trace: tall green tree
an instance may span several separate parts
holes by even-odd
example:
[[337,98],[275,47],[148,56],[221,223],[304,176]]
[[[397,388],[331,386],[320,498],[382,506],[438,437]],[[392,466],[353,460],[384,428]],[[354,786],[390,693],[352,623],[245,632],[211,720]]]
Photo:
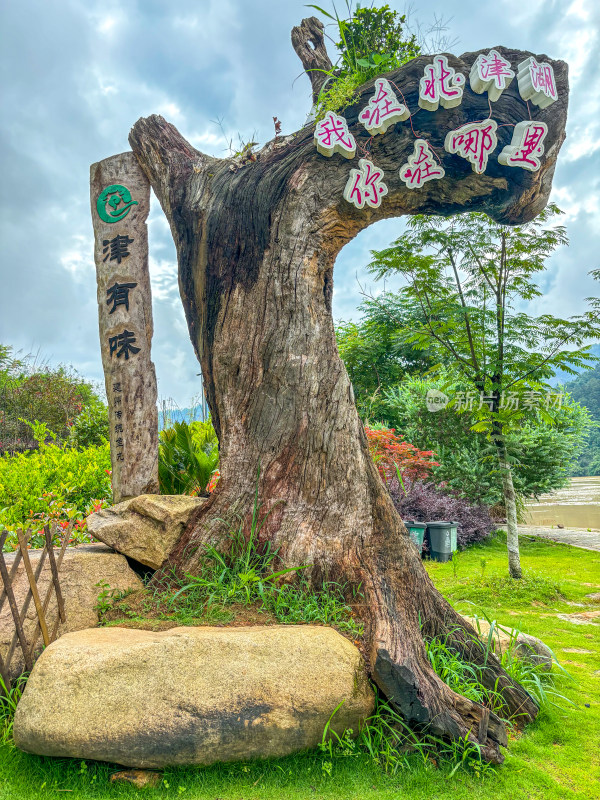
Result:
[[486,433],[493,448],[502,483],[506,511],[509,572],[513,578],[521,577],[513,467],[506,436],[534,415],[552,426],[557,410],[548,401],[549,381],[557,368],[572,374],[588,365],[591,356],[586,342],[600,336],[600,323],[594,302],[589,310],[568,320],[545,314],[535,317],[522,310],[525,304],[542,295],[536,281],[552,251],[568,242],[564,226],[551,224],[560,211],[551,204],[531,223],[511,228],[497,224],[484,214],[472,213],[449,219],[416,215],[408,220],[406,232],[385,250],[375,253],[369,269],[379,279],[398,272],[406,278],[405,296],[420,307],[421,317],[411,330],[404,330],[406,340],[427,351],[445,365],[455,380],[470,388],[463,396],[450,400],[456,406],[467,407],[473,416],[472,430]]
[[[38,421],[56,433],[59,441],[66,441],[76,420],[85,409],[92,409],[100,415],[106,415],[106,408],[95,393],[92,384],[82,379],[74,369],[61,365],[54,367],[39,362],[32,356],[20,356],[9,346],[0,344],[0,450],[21,450],[32,444],[29,426],[23,420],[31,422]],[[87,444],[100,444],[98,440]]]
[[376,299],[366,299],[361,305],[362,316],[358,322],[339,322],[336,326],[336,337],[339,353],[347,369],[352,384],[358,410],[364,420],[384,422],[387,410],[384,399],[386,388],[397,385],[406,375],[421,375],[434,364],[426,352],[417,350],[406,341],[400,330],[411,325],[418,312],[416,305],[407,303],[404,296],[388,293]]
[[[458,414],[454,407],[437,407],[434,413],[428,409],[427,395],[436,392],[454,396],[466,388],[459,384],[449,385],[443,376],[424,378],[409,376],[382,392],[380,408],[384,415],[386,424],[400,432],[405,439],[421,449],[434,451],[439,465],[432,470],[435,481],[443,484],[451,491],[474,502],[495,506],[503,503],[503,488],[500,474],[496,466],[495,451],[486,433],[470,430],[474,420],[468,412]],[[513,469],[513,481],[519,507],[523,499],[560,488],[567,483],[579,456],[584,451],[588,434],[593,423],[588,410],[565,395],[559,408],[554,411],[554,424],[550,426],[533,413],[518,426],[513,426],[506,435],[506,446]]]

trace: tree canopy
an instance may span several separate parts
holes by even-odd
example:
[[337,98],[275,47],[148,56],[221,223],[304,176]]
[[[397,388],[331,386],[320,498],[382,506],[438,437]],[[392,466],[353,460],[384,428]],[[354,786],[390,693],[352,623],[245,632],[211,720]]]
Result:
[[[59,441],[65,441],[71,434],[72,426],[85,410],[86,428],[99,425],[107,411],[98,397],[92,384],[80,377],[73,368],[62,365],[52,367],[44,363],[40,363],[32,356],[15,353],[11,346],[0,344],[0,450],[22,450],[35,446],[28,423],[36,421],[44,424],[57,435]],[[98,444],[97,439],[88,431],[85,444]]]
[[496,468],[502,480],[508,532],[509,571],[512,577],[522,577],[518,549],[517,514],[514,474],[515,453],[510,450],[507,435],[536,419],[554,426],[561,413],[562,403],[557,392],[552,394],[549,380],[558,368],[573,375],[593,359],[588,342],[600,335],[600,323],[593,301],[589,310],[567,320],[548,314],[533,316],[524,309],[528,302],[542,295],[537,280],[553,250],[568,243],[565,228],[553,221],[561,211],[551,204],[530,222],[510,228],[499,224],[480,212],[450,218],[416,215],[408,219],[406,232],[385,250],[374,253],[369,269],[379,279],[399,272],[407,281],[401,293],[422,312],[410,329],[404,329],[404,339],[439,361],[436,370],[444,370],[449,384],[461,387],[451,398],[444,395],[444,403],[472,416],[471,430],[486,433],[495,451]]
[[359,322],[341,321],[336,325],[336,336],[339,352],[344,362],[352,384],[359,413],[367,421],[387,422],[386,409],[383,402],[385,391],[399,382],[407,375],[421,375],[433,366],[433,361],[425,351],[419,351],[406,341],[404,331],[409,328],[418,311],[414,303],[410,304],[404,296],[393,293],[387,293],[376,299],[366,299],[361,306],[362,317]]

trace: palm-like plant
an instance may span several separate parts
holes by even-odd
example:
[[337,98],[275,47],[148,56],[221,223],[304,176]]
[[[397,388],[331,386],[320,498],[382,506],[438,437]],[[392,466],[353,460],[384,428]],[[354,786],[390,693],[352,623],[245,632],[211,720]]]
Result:
[[160,432],[158,472],[161,494],[189,494],[206,495],[208,485],[214,472],[218,466],[219,460],[218,442],[211,421],[203,423],[199,422],[174,422],[173,426]]

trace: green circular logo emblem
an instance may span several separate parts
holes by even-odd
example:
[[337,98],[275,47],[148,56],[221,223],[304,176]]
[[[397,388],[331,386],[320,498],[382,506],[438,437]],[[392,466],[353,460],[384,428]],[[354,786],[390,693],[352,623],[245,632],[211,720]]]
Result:
[[104,222],[111,223],[115,223],[125,218],[129,212],[132,205],[138,204],[138,202],[132,200],[130,191],[124,186],[116,184],[107,186],[101,193],[97,200],[97,211],[99,216]]

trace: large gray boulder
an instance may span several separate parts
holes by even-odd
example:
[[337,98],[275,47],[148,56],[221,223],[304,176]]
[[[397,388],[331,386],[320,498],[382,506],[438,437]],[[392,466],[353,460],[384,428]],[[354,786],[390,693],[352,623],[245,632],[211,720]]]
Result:
[[542,667],[547,671],[551,670],[554,659],[552,651],[543,641],[536,637],[519,632],[516,637],[515,654],[520,659],[529,661],[531,663]]
[[[66,548],[59,574],[60,585],[65,604],[66,621],[59,625],[57,636],[98,625],[99,613],[97,608],[99,595],[103,592],[122,592],[144,588],[142,582],[128,564],[126,558],[102,544],[92,544]],[[15,630],[14,623],[9,604],[5,601],[0,616],[0,653],[5,661]],[[12,585],[18,608],[22,608],[29,586],[22,559]],[[31,600],[24,624],[26,638],[30,641],[37,622],[37,616],[34,604]],[[10,675],[12,679],[22,673],[25,667],[20,648],[18,644],[10,664]],[[37,582],[41,598],[45,598],[51,575],[48,557]],[[53,591],[45,616],[51,629],[57,616],[56,596]],[[27,551],[35,574],[42,551],[35,549]],[[9,574],[12,568],[16,553],[4,555]],[[42,639],[40,634],[38,641],[38,651],[42,650]],[[58,550],[54,555],[58,559]]]
[[123,554],[153,569],[158,569],[166,559],[183,532],[193,512],[203,505],[206,499],[181,495],[160,495],[146,494],[122,502],[92,514],[87,519],[88,529],[93,536]]
[[[494,621],[491,643],[496,654],[500,656],[505,652],[510,650],[515,657],[541,667],[546,671],[550,671],[554,660],[551,649],[538,638],[523,633],[517,630],[500,625]],[[487,643],[490,636],[491,625],[487,620],[476,617],[467,616],[463,618],[474,627],[481,640]]]
[[318,744],[333,713],[331,728],[340,734],[346,727],[356,731],[373,709],[374,695],[365,676],[363,659],[354,645],[331,628],[309,625],[224,628],[175,628],[163,633],[119,628],[99,628],[66,635],[46,649],[34,667],[14,717],[14,738],[18,747],[33,754],[101,760],[141,768],[283,756]]

